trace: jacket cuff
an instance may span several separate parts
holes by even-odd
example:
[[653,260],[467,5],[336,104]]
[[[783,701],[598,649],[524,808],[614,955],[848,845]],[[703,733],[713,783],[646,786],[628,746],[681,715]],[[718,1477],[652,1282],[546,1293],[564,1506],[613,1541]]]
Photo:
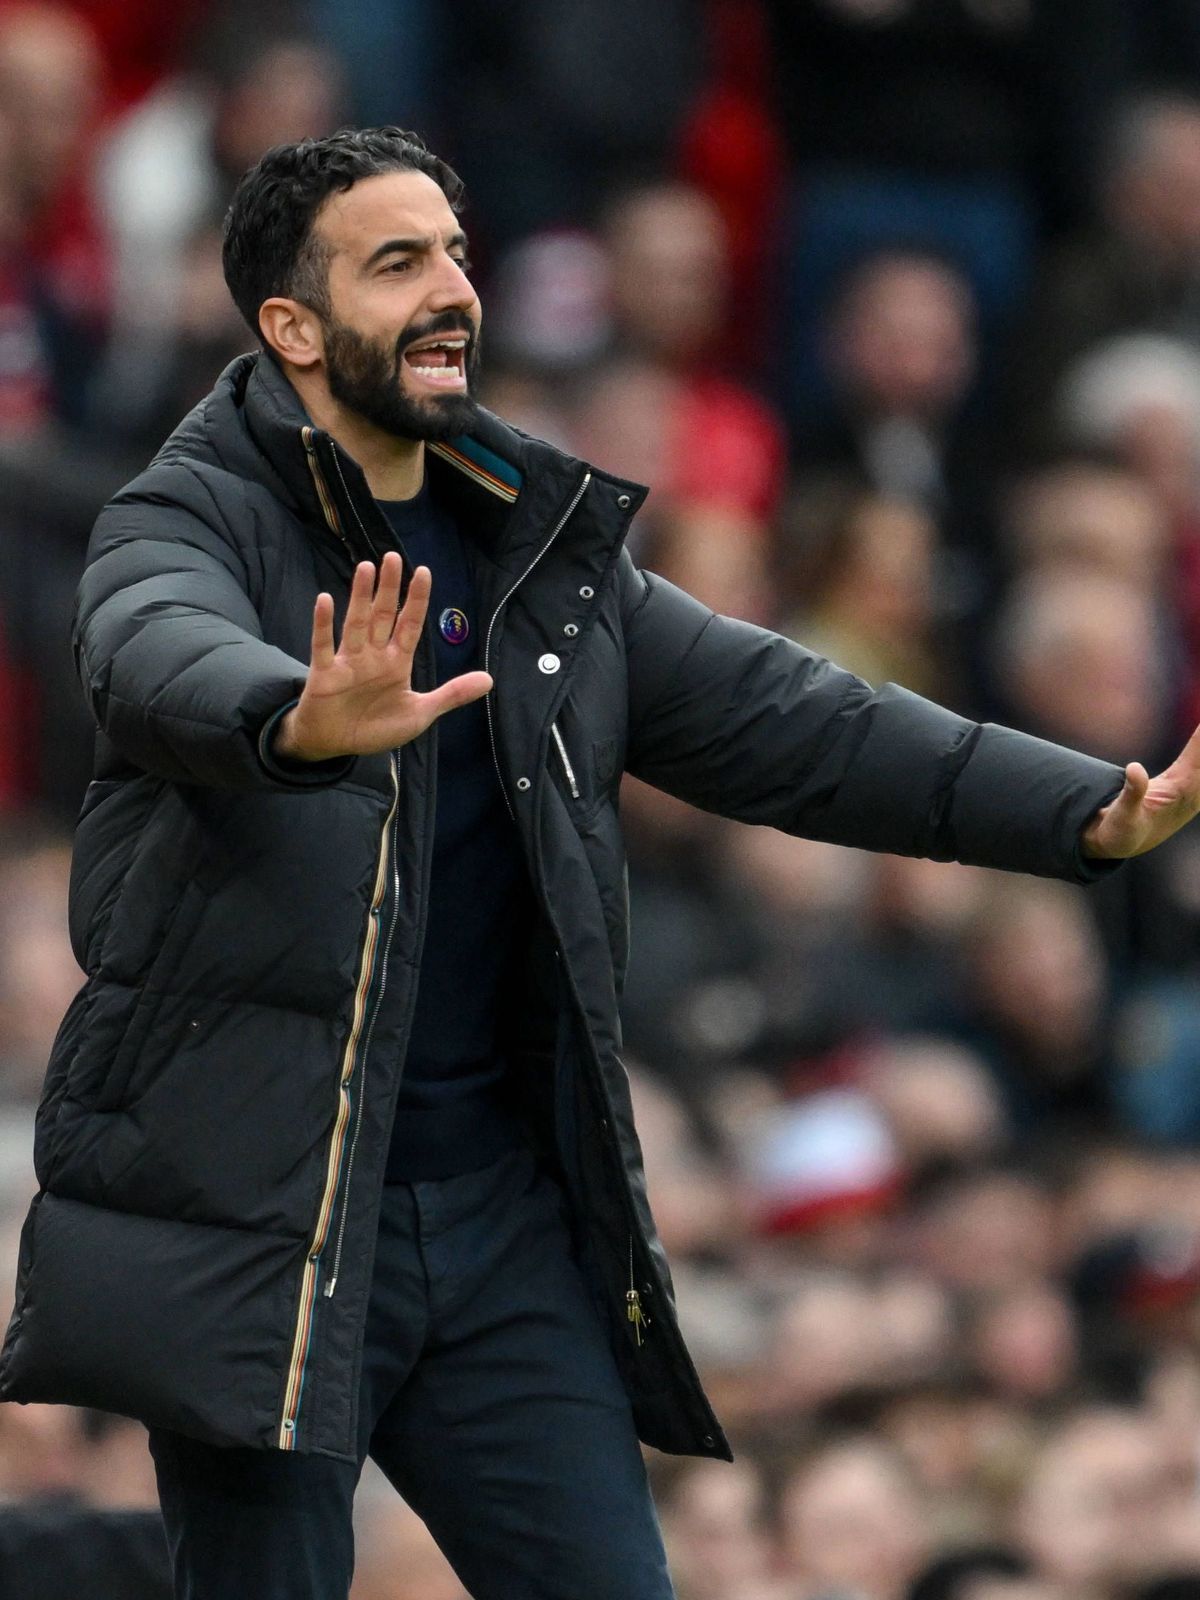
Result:
[[1089,884],[1108,876],[1123,863],[1084,856],[1081,835],[1095,813],[1119,793],[1124,781],[1123,768],[1008,728],[985,723],[971,757],[955,784],[951,816],[956,856],[969,862]]
[[294,788],[320,788],[332,786],[347,776],[357,758],[352,755],[331,758],[320,762],[293,760],[278,756],[273,749],[274,741],[283,717],[298,704],[298,697],[287,702],[270,715],[263,724],[258,736],[257,751],[260,764],[269,777],[279,784]]
[[1072,867],[1074,880],[1080,884],[1087,885],[1105,880],[1124,865],[1127,858],[1111,858],[1093,857],[1086,854],[1083,848],[1083,834],[1095,813],[1116,798],[1122,790],[1124,781],[1122,776],[1122,782],[1098,804],[1085,820],[1076,837]]

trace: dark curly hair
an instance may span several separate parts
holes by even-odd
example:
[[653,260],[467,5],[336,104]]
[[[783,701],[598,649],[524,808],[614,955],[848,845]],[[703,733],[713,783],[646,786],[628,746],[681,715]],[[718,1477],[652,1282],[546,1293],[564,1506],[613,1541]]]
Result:
[[271,149],[240,179],[224,222],[222,267],[231,296],[255,336],[261,339],[258,316],[263,301],[277,294],[300,300],[322,315],[329,315],[327,255],[313,229],[314,218],[330,195],[346,191],[362,179],[397,171],[423,172],[441,187],[453,211],[459,210],[464,186],[449,165],[430,152],[418,134],[391,126],[364,129],[344,128],[323,138],[311,138]]

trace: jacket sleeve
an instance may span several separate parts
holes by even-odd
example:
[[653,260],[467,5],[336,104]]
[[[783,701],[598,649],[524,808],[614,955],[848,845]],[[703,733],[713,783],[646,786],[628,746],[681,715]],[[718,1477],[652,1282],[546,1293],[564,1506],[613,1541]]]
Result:
[[184,468],[170,472],[173,493],[138,493],[136,485],[106,506],[95,526],[76,602],[72,642],[84,692],[98,726],[127,759],[148,772],[175,781],[235,789],[313,787],[337,782],[353,764],[353,758],[316,764],[310,769],[273,762],[266,746],[276,714],[299,696],[307,677],[307,665],[265,642],[251,594],[246,565],[210,494]]
[[768,631],[715,614],[664,580],[637,571],[625,557],[620,572],[629,673],[630,729],[625,765],[632,774],[697,806],[733,818],[843,845],[1091,882],[1119,864],[1085,859],[1078,842],[1085,823],[1123,784],[1120,768],[1011,729],[972,722],[892,684],[876,690],[826,660]]

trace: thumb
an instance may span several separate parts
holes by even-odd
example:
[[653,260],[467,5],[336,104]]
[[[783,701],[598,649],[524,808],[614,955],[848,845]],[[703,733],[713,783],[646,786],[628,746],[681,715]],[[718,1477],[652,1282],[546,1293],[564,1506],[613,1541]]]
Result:
[[1087,854],[1106,859],[1123,859],[1138,852],[1138,838],[1143,829],[1142,806],[1149,788],[1150,780],[1146,769],[1139,763],[1130,763],[1125,769],[1125,781],[1119,794],[1096,814],[1082,835]]
[[488,694],[494,685],[490,674],[482,671],[471,671],[452,678],[424,697],[427,710],[430,714],[430,722],[453,710],[472,702]]
[[1140,807],[1149,789],[1150,777],[1147,770],[1141,763],[1132,762],[1125,769],[1125,784],[1115,804],[1124,811],[1134,811]]
[[1130,763],[1125,770],[1125,782],[1119,794],[1107,809],[1104,820],[1109,838],[1122,854],[1126,853],[1134,843],[1135,831],[1139,825],[1141,809],[1149,787],[1150,780],[1146,768],[1139,763]]

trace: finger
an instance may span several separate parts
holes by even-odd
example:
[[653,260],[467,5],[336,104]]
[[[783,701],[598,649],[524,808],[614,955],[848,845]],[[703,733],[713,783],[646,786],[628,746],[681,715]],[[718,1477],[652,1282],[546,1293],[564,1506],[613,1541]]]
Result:
[[1182,768],[1186,778],[1194,778],[1200,771],[1200,726],[1192,734],[1176,761],[1169,770],[1173,772],[1177,769]]
[[370,643],[375,646],[385,646],[390,639],[396,623],[402,574],[402,561],[398,552],[388,552],[383,558],[379,571],[379,577],[373,602],[369,634]]
[[411,665],[424,625],[432,583],[430,568],[420,565],[414,571],[404,604],[396,620],[393,637],[397,646]]
[[471,671],[452,678],[436,689],[421,696],[431,722],[451,711],[481,698],[490,692],[493,686],[493,680],[490,674],[482,671]]
[[1147,769],[1140,763],[1134,762],[1126,766],[1125,773],[1125,783],[1117,802],[1124,807],[1134,809],[1139,808],[1146,796],[1150,783],[1150,779]]
[[1103,813],[1106,834],[1116,853],[1126,855],[1141,821],[1140,815],[1149,785],[1149,778],[1145,768],[1139,763],[1130,763],[1125,770],[1125,781],[1119,794]]
[[367,639],[372,609],[372,601],[375,582],[375,568],[372,562],[362,562],[356,568],[351,588],[351,592],[342,631],[341,649],[348,653],[355,653],[362,649]]
[[325,591],[317,596],[314,608],[310,662],[313,668],[326,670],[333,665],[335,658],[335,649],[333,629],[334,607],[332,596]]

